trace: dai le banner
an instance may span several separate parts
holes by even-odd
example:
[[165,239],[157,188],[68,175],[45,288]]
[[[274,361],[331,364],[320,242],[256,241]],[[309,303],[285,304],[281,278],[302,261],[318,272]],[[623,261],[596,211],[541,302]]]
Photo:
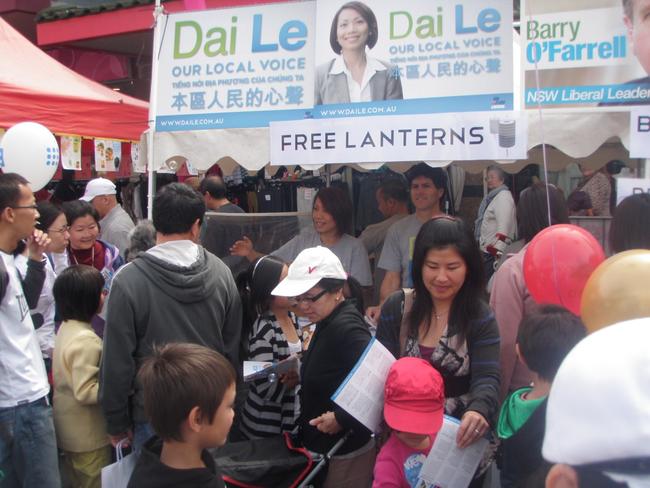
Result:
[[534,108],[540,104],[546,107],[625,106],[650,103],[650,24],[647,19],[650,0],[629,0],[625,9],[621,0],[568,1],[564,0],[522,0],[521,19],[521,35],[523,40],[522,61],[524,72],[524,99],[526,108]]
[[[180,131],[229,128],[268,127],[270,123],[308,119],[350,118],[349,124],[357,124],[369,114],[381,116],[479,111],[513,110],[512,33],[512,1],[504,0],[446,2],[442,0],[364,1],[359,23],[359,12],[341,8],[345,1],[320,0],[316,2],[296,2],[167,15],[160,55],[158,105],[156,119],[156,131]],[[366,57],[365,71],[356,73],[353,61]]]

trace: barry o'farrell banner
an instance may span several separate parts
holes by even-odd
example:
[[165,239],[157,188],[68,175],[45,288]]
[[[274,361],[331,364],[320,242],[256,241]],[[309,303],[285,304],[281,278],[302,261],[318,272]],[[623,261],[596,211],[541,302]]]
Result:
[[526,108],[534,108],[540,104],[546,107],[615,106],[650,104],[650,29],[647,18],[650,5],[648,0],[629,0],[629,8],[624,10],[621,0],[522,0],[521,19],[521,35],[523,40],[524,98]]
[[474,160],[485,159],[508,160],[526,158],[527,132],[525,112],[460,112],[455,114],[415,115],[399,115],[383,117],[370,117],[361,123],[351,124],[349,118],[329,119],[326,126],[321,119],[271,123],[270,138],[271,164],[308,164],[419,160]]
[[650,106],[634,107],[630,112],[630,158],[639,158],[650,159]]
[[358,8],[340,8],[346,3],[342,0],[317,0],[316,76],[313,118],[332,118],[470,111],[513,110],[512,35],[512,2],[508,0],[468,0],[453,2],[442,0],[368,0]]
[[156,131],[179,131],[239,127],[266,127],[271,120],[304,118],[305,110],[313,107],[313,38],[314,2],[295,2],[289,3],[169,14],[160,54],[156,123]]

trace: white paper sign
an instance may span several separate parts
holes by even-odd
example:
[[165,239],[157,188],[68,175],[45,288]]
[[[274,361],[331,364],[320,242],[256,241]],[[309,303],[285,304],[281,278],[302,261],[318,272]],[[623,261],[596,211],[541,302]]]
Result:
[[81,136],[61,136],[60,142],[61,150],[61,161],[63,169],[73,170],[78,171],[82,171],[81,158]]
[[94,143],[95,163],[95,168],[97,172],[109,172],[116,171],[121,159],[121,142],[116,140],[104,139],[95,139]]
[[445,415],[442,427],[438,433],[430,452],[423,465],[420,472],[420,481],[416,486],[423,488],[443,487],[448,488],[467,488],[488,445],[488,441],[483,438],[463,449],[457,448],[456,437],[460,424],[458,420]]
[[317,119],[271,123],[270,135],[271,163],[275,165],[370,162],[390,162],[410,160],[429,160],[433,161],[494,159],[499,160],[525,159],[527,152],[527,119],[520,112],[466,112],[462,113],[399,116],[367,116],[361,124],[357,118]]
[[138,173],[146,173],[147,169],[145,165],[140,157],[140,144],[135,142],[131,143],[131,154],[132,166],[133,172]]
[[346,379],[332,396],[332,400],[361,423],[373,432],[378,431],[382,419],[384,399],[384,387],[390,367],[396,360],[382,343],[373,338],[355,366]]
[[617,188],[617,205],[625,198],[635,194],[650,193],[650,179],[630,178],[616,178]]
[[640,106],[632,108],[630,112],[630,158],[650,158],[650,106]]

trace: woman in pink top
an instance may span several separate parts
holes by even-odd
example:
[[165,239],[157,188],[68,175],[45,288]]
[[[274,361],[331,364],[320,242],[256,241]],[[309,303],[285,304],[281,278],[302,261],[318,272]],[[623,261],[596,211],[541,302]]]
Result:
[[524,280],[523,263],[528,243],[533,239],[538,232],[549,226],[549,220],[547,202],[547,188],[552,225],[570,222],[565,199],[561,191],[554,186],[537,183],[523,191],[520,196],[517,208],[518,236],[527,244],[517,253],[507,259],[495,274],[490,299],[490,305],[494,312],[500,333],[500,368],[501,374],[500,397],[501,402],[512,391],[530,384],[532,377],[530,371],[517,357],[515,348],[519,325],[524,316],[532,309],[535,303],[529,293]]

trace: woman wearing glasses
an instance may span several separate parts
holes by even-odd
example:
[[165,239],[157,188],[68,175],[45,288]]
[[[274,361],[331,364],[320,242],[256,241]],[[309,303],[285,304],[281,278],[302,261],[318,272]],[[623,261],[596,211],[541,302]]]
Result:
[[[289,311],[290,305],[286,297],[274,297],[270,293],[288,273],[288,268],[282,261],[272,256],[263,256],[253,263],[246,272],[240,275],[237,280],[242,300],[242,307],[244,314],[242,337],[248,336],[248,361],[279,362],[302,352],[302,342],[300,337],[297,317]],[[249,383],[249,390],[241,418],[241,431],[249,439],[274,436],[294,429],[299,410],[299,404],[296,399],[296,389],[299,379],[297,370],[280,376],[276,382],[265,378],[258,379]],[[258,316],[249,317],[252,311]]]
[[[69,227],[69,244],[67,248],[70,264],[85,264],[96,268],[103,275],[105,282],[104,290],[107,294],[110,290],[110,286],[115,273],[123,263],[123,259],[119,256],[119,250],[114,246],[99,239],[99,215],[90,203],[80,200],[76,200],[64,203],[63,207]],[[103,318],[98,317],[93,320],[93,325],[98,335],[103,338]]]
[[[410,356],[420,357],[430,362],[442,375],[445,387],[445,413],[460,419],[460,428],[456,440],[458,447],[463,448],[473,444],[491,431],[498,410],[499,374],[499,332],[493,315],[484,299],[484,272],[480,251],[472,235],[461,220],[449,217],[439,217],[426,222],[417,235],[414,246],[412,275],[414,289],[396,291],[386,301],[382,308],[381,317],[376,336],[396,357]],[[489,454],[480,466],[477,475],[483,474],[489,465]],[[481,486],[483,476],[477,476],[470,486]]]
[[[66,250],[69,241],[69,237],[66,217],[61,209],[48,202],[38,202],[35,209],[40,213],[35,227],[48,234],[50,241],[45,250],[46,259],[45,266],[45,280],[37,304],[30,309],[41,351],[49,373],[51,354],[54,346],[55,334],[54,320],[55,314],[55,305],[52,293],[52,288],[57,275],[69,265]],[[16,263],[18,269],[22,276],[26,276],[27,270],[27,259],[21,259],[17,258]]]
[[271,293],[276,296],[289,297],[289,301],[316,326],[308,348],[304,354],[301,369],[301,385],[300,396],[301,412],[298,422],[301,440],[306,448],[313,452],[325,454],[351,429],[353,433],[333,457],[323,487],[353,488],[370,485],[375,453],[374,443],[368,430],[331,400],[331,396],[341,384],[359,359],[370,340],[370,334],[363,318],[353,303],[344,297],[343,288],[348,276],[339,260],[328,248],[319,246],[303,250],[290,265],[287,276]]

